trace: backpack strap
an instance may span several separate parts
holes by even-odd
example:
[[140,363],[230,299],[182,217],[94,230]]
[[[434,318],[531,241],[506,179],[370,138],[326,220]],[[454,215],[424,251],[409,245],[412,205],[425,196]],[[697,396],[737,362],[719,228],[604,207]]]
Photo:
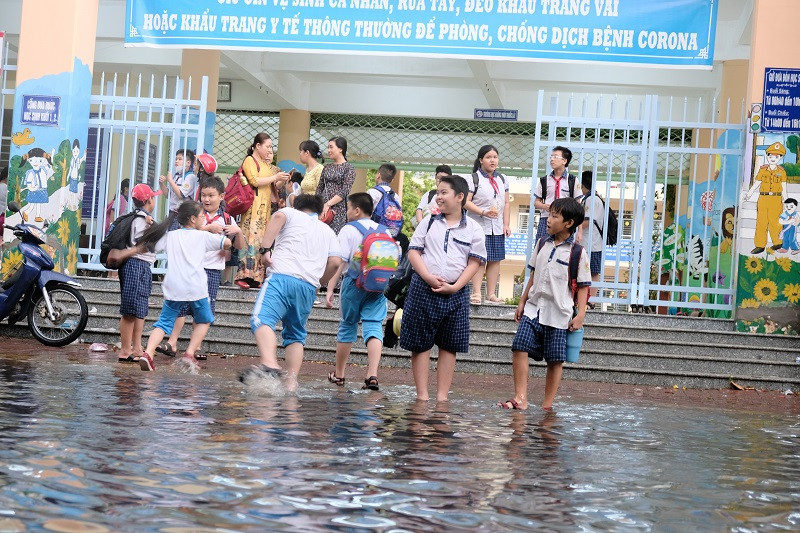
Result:
[[479,177],[477,172],[473,172],[472,175],[474,187],[473,191],[473,198],[477,192],[479,185]]
[[541,200],[543,202],[546,200],[547,196],[547,181],[548,176],[546,175],[540,178],[540,180],[542,193]]
[[568,175],[568,184],[570,195],[570,197],[575,197],[574,192],[576,179],[575,175],[574,175],[570,173]]
[[430,203],[435,195],[436,195],[438,191],[436,190],[432,190],[428,192],[428,196],[427,203],[430,204]]
[[573,243],[570,251],[568,283],[573,296],[573,300],[577,306],[578,289],[577,285],[577,281],[580,258],[584,248],[579,244]]
[[[601,234],[602,234],[602,228],[601,228],[596,220],[592,218],[594,225]],[[603,206],[603,208],[605,207],[604,200],[595,192],[594,196],[596,196],[601,202]],[[585,208],[586,204],[588,197],[584,197],[582,201],[581,202]]]
[[223,210],[223,220],[225,225],[230,225],[231,223],[231,218],[230,214],[226,211]]

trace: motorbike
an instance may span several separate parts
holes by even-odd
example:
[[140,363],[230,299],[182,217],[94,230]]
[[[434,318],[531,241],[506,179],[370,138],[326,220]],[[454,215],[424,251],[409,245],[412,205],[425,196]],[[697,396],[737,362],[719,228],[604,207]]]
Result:
[[[42,247],[46,242],[46,234],[40,227],[31,224],[21,223],[14,226],[5,225],[20,241],[17,248],[23,259],[16,269],[0,287],[0,320],[8,318],[8,324],[13,325],[27,316],[28,328],[35,338],[44,345],[59,347],[72,343],[84,332],[88,319],[88,308],[85,300],[79,290],[81,286],[75,279],[53,270],[55,266],[52,258]],[[9,202],[8,210],[17,213],[21,208],[14,202]]]

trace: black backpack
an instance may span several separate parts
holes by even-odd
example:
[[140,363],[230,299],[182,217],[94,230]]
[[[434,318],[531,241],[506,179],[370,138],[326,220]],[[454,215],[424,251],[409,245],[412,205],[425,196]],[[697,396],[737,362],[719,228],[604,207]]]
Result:
[[[479,176],[477,172],[473,172],[472,176],[474,188],[473,186],[473,196],[476,194],[479,186]],[[505,185],[506,181],[505,177],[503,174],[499,174],[500,177],[503,184],[503,189],[505,189]],[[435,192],[437,191],[433,191],[431,192]],[[429,197],[429,201],[430,203],[430,199]]]
[[[569,189],[570,197],[574,197],[574,194],[576,178],[574,174],[568,173],[568,185]],[[544,202],[547,197],[547,181],[548,175],[547,175],[540,178],[542,193],[541,198]]]
[[[609,214],[607,222],[606,245],[613,246],[617,244],[618,228],[618,219],[614,210],[609,207]],[[593,219],[593,222],[598,231],[602,234],[602,230],[597,221]],[[595,196],[602,202],[604,210],[605,208],[605,204],[603,199],[598,195]],[[584,206],[588,198],[584,198],[582,202]]]
[[100,263],[108,269],[119,269],[124,263],[111,266],[107,264],[109,252],[114,249],[119,250],[132,246],[131,235],[132,225],[136,217],[146,217],[139,210],[135,210],[119,217],[112,222],[106,235],[101,244]]

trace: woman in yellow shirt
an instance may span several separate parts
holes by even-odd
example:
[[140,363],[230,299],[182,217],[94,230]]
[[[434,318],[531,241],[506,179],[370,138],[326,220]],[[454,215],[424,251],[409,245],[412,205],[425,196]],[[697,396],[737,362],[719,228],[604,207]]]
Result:
[[262,132],[256,135],[253,142],[247,151],[247,156],[242,165],[243,175],[255,190],[254,200],[250,209],[243,214],[239,224],[246,241],[246,247],[239,251],[239,268],[235,283],[243,289],[259,288],[264,279],[265,272],[259,261],[260,257],[258,251],[261,246],[264,233],[272,212],[280,207],[280,193],[289,177],[288,173],[280,171],[278,167],[272,164],[274,154],[272,138],[266,133]]
[[315,141],[308,140],[302,142],[299,147],[300,152],[299,157],[301,163],[306,166],[306,172],[300,185],[303,193],[308,194],[315,194],[319,180],[324,166],[317,160],[322,160],[322,153],[319,146]]

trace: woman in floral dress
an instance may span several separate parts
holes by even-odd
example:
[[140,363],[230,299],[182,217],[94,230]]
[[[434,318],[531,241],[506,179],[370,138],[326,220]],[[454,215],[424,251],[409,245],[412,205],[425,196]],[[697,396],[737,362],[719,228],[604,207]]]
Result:
[[271,137],[266,133],[262,132],[256,135],[253,142],[247,151],[247,156],[242,164],[243,174],[247,181],[255,190],[254,200],[250,209],[242,215],[239,225],[246,240],[246,247],[239,252],[239,268],[235,283],[243,289],[259,288],[264,279],[264,269],[260,267],[258,250],[262,245],[263,236],[272,212],[280,207],[281,198],[280,193],[289,177],[288,173],[280,171],[278,167],[272,164],[273,158],[273,145]]
[[346,212],[347,208],[346,199],[354,182],[356,173],[354,167],[346,161],[347,142],[344,137],[334,137],[328,141],[328,157],[334,161],[324,167],[315,193],[321,196],[325,201],[321,218],[325,217],[329,209],[334,209],[335,216],[330,226],[337,235],[347,222]]

